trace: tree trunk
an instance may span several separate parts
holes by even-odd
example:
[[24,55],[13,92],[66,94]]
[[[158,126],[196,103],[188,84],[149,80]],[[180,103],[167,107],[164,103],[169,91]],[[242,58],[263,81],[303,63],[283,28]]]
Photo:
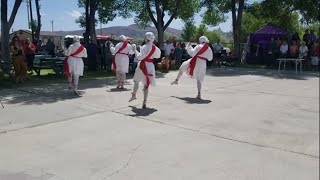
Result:
[[8,19],[7,12],[8,14],[7,0],[1,0],[1,52],[2,60],[6,61],[4,62],[8,62],[10,61],[10,57],[9,38],[9,32],[16,16],[18,10],[22,2],[22,0],[16,0],[11,14],[10,17],[9,22]]
[[96,38],[95,23],[95,16],[97,8],[97,0],[90,0],[90,13],[89,17],[90,27],[89,31],[90,39],[91,40],[96,43]]
[[235,55],[239,58],[241,58],[241,50],[240,45],[241,41],[240,36],[241,29],[242,17],[244,5],[244,0],[239,0],[239,5],[237,10],[236,8],[236,4],[235,0],[231,0],[231,7],[232,17],[233,33],[234,45],[234,49]]
[[157,27],[158,37],[158,44],[160,49],[162,49],[164,44],[164,28],[160,22]]
[[1,52],[2,60],[6,62],[9,62],[10,57],[9,44],[9,24],[7,20],[7,15],[8,11],[7,4],[7,0],[1,0]]
[[38,41],[40,37],[41,25],[41,18],[40,9],[39,0],[35,0],[36,7],[37,17],[37,28],[35,33],[35,37],[37,41]]
[[34,41],[34,23],[32,9],[32,0],[30,0],[29,3],[30,12],[31,24],[31,28],[32,42]]
[[85,29],[84,40],[86,45],[90,44],[89,43],[89,39],[90,23],[89,12],[89,8],[90,0],[85,0]]

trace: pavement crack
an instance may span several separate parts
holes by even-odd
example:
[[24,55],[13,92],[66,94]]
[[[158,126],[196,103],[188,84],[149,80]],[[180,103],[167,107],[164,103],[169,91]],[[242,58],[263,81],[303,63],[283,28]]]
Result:
[[[142,120],[149,121],[155,123],[161,124],[167,126],[181,129],[201,134],[207,135],[221,139],[227,140],[228,141],[232,141],[237,143],[246,144],[252,146],[268,149],[272,149],[275,150],[289,153],[296,154],[312,158],[319,159],[320,157],[316,155],[310,154],[305,153],[291,150],[273,146],[251,142],[243,140],[227,137],[220,135],[212,133],[201,131],[202,127],[195,129],[185,127],[177,125],[171,124],[157,120],[150,119],[145,117],[135,116],[137,118]],[[113,112],[127,116],[131,116],[129,114],[121,113],[122,112],[113,111]]]
[[130,156],[126,163],[120,168],[114,172],[110,174],[103,178],[103,180],[104,180],[113,176],[120,173],[122,171],[129,166],[129,165],[132,160],[134,155],[137,151],[143,144],[141,144],[136,147],[130,152]]

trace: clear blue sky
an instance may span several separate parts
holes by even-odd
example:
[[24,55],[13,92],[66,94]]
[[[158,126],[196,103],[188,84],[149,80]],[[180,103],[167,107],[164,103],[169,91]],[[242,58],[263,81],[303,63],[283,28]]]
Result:
[[[42,30],[47,31],[51,31],[51,25],[50,21],[53,20],[54,22],[54,31],[58,31],[63,30],[65,31],[70,30],[76,30],[80,29],[78,25],[74,22],[85,9],[78,8],[77,4],[77,0],[41,0],[40,3],[41,3],[42,25]],[[13,30],[23,29],[27,29],[28,25],[27,14],[27,7],[25,1],[21,5],[16,17],[16,19],[13,26]],[[110,22],[107,24],[103,25],[103,27],[118,26],[126,26],[130,25],[134,23],[133,19],[123,19],[119,17]],[[232,26],[230,14],[228,14],[228,18],[226,22],[221,24],[216,27],[212,27],[209,29],[215,29],[220,27],[224,31],[230,31]],[[182,29],[184,25],[181,20],[175,20],[171,23],[170,27],[178,29]],[[196,25],[200,24],[202,19],[200,13],[195,16]],[[9,13],[11,13],[14,1],[13,0],[9,0],[8,9]],[[36,17],[35,6],[33,2],[33,15],[35,19]]]

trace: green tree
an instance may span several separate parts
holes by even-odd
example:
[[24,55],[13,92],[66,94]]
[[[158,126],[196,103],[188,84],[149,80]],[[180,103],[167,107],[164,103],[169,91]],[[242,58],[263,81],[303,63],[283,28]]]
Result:
[[193,42],[194,40],[194,39],[197,29],[192,20],[188,20],[190,21],[185,22],[185,26],[183,27],[181,36],[184,41],[189,42],[192,40]]
[[[135,16],[135,23],[143,27],[149,26],[152,22],[157,30],[158,34],[158,38],[159,46],[163,47],[164,32],[168,27],[174,19],[181,18],[179,19],[185,20],[190,19],[195,13],[199,11],[200,7],[199,4],[199,0],[118,0],[118,7],[121,7],[120,14],[124,17],[128,17]],[[168,21],[165,22],[165,16],[168,16]]]
[[299,32],[301,28],[301,26],[299,22],[299,14],[296,12],[291,12],[291,11],[288,7],[284,7],[279,4],[279,6],[272,8],[271,8],[267,5],[263,3],[259,4],[260,3],[255,3],[244,13],[242,26],[241,29],[241,39],[245,39],[249,34],[260,29],[260,28],[268,23],[272,23],[285,30],[290,33]]
[[35,34],[38,28],[38,24],[37,20],[34,20],[33,18],[33,20],[29,22],[29,26],[32,32]]
[[116,16],[117,15],[117,11],[121,5],[120,3],[115,0],[78,0],[78,6],[82,8],[85,8],[85,13],[80,16],[76,21],[76,23],[78,23],[80,27],[85,28],[85,39],[86,43],[88,43],[89,35],[95,42],[96,38],[96,33],[95,28],[98,22],[99,21],[95,18],[97,13],[100,22],[104,24],[108,23],[108,22],[113,20]]
[[[268,7],[269,9],[270,10],[282,8],[286,9],[291,12],[298,12],[301,16],[301,22],[305,24],[310,24],[314,23],[319,22],[320,16],[319,12],[320,10],[320,1],[316,0],[268,0],[264,0],[261,3],[264,7]],[[276,13],[276,10],[272,11]]]
[[197,42],[198,40],[201,36],[205,35],[205,34],[208,30],[207,26],[204,24],[200,24],[196,31],[196,37],[195,38]]
[[210,43],[214,43],[218,41],[216,40],[220,40],[221,43],[225,43],[227,42],[223,36],[222,35],[220,31],[218,30],[214,30],[212,31],[208,31],[203,34],[209,39]]

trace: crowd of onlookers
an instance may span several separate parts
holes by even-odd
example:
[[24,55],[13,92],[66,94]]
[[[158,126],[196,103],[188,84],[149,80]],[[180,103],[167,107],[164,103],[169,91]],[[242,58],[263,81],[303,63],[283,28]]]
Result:
[[303,64],[305,68],[312,66],[316,69],[319,65],[320,43],[320,38],[317,38],[313,30],[306,30],[302,38],[299,37],[298,33],[294,33],[293,35],[286,37],[271,37],[270,41],[266,43],[258,42],[259,43],[254,42],[250,44],[249,57],[249,62],[253,57],[256,61],[255,62],[259,64],[265,64],[270,67],[278,65],[277,58],[300,58],[304,59]]
[[28,70],[31,74],[35,57],[35,54],[40,51],[46,51],[46,54],[53,56],[55,56],[55,45],[51,39],[50,38],[44,46],[40,47],[41,41],[32,43],[30,39],[28,37],[25,41],[21,41],[18,36],[14,36],[11,40],[10,45],[10,49],[14,71],[16,83],[22,82],[26,80],[27,78]]

